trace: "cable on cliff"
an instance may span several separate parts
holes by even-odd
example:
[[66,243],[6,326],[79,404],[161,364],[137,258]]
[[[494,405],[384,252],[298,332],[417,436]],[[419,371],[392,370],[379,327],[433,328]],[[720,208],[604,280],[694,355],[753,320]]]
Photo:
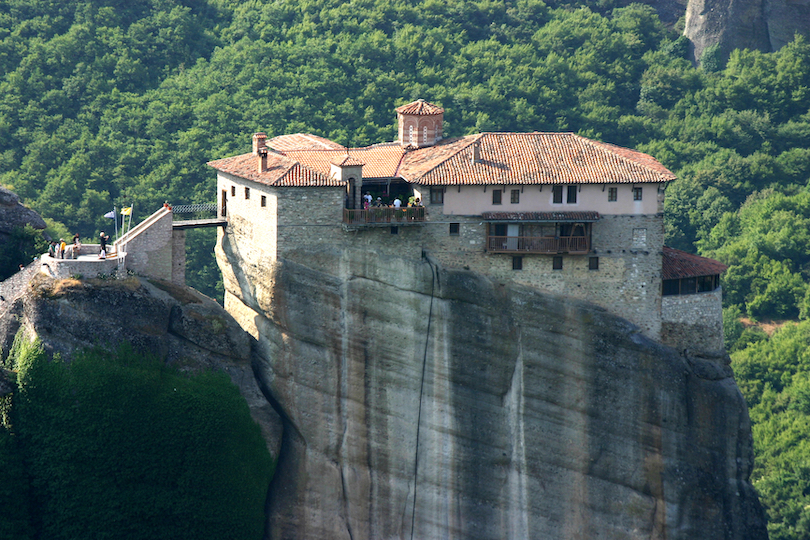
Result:
[[419,456],[419,442],[421,427],[422,401],[424,391],[426,368],[426,363],[428,351],[435,289],[438,271],[425,252],[423,251],[423,257],[430,267],[432,275],[431,292],[423,358],[417,421],[416,445],[413,482],[414,480],[414,492],[412,510],[412,518],[410,535],[410,539],[414,540],[415,516],[417,493],[417,480]]

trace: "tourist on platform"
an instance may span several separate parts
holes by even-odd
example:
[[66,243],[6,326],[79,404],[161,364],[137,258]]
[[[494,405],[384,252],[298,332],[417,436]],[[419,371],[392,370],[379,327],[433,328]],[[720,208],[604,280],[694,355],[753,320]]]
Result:
[[109,241],[109,237],[102,231],[100,234],[100,246],[99,259],[106,259],[107,249],[107,242]]
[[79,235],[80,234],[76,233],[73,238],[73,250],[72,254],[74,259],[78,258],[79,254],[80,254],[81,244],[80,240]]
[[66,244],[64,240],[65,239],[60,238],[59,243],[58,258],[63,259],[64,259]]
[[56,258],[56,242],[52,240],[51,240],[49,244],[48,253],[51,258]]
[[393,207],[398,209],[401,207],[402,203],[399,197],[395,198],[392,205]]

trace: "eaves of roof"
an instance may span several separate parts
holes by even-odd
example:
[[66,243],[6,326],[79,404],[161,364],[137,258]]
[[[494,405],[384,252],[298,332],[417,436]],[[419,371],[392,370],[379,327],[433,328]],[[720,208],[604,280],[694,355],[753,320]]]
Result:
[[665,246],[663,250],[662,273],[663,280],[716,275],[722,274],[729,266],[713,259],[703,257]]

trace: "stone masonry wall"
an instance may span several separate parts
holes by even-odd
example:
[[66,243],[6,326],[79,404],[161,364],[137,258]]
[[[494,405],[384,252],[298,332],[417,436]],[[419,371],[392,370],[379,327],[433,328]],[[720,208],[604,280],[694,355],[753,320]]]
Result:
[[170,210],[163,208],[137,226],[116,242],[115,247],[118,251],[127,253],[127,269],[143,275],[171,281],[173,277],[173,237],[172,224],[173,216]]
[[[220,173],[218,193],[227,193],[229,227],[219,236],[249,264],[266,266],[274,264],[279,257],[293,260],[299,255],[312,254],[319,246],[333,248],[349,247],[365,249],[384,255],[418,259],[425,253],[446,267],[472,270],[499,280],[506,280],[532,286],[541,290],[588,300],[630,320],[641,328],[644,334],[655,339],[660,337],[660,303],[663,226],[663,215],[607,215],[592,225],[592,253],[585,255],[563,255],[563,269],[552,270],[553,255],[523,255],[522,270],[512,270],[513,254],[490,254],[485,250],[486,224],[479,216],[443,215],[441,205],[427,205],[428,221],[422,225],[373,227],[347,231],[342,225],[343,192],[336,188],[274,188]],[[449,235],[449,223],[459,223],[459,235]],[[589,257],[598,257],[598,269],[589,270]],[[255,290],[263,289],[266,284],[250,284]],[[249,197],[245,197],[245,186],[250,189]]]
[[691,349],[712,352],[724,351],[722,312],[722,287],[711,292],[685,295],[666,296],[662,298],[662,333],[661,338],[663,343],[678,349]]

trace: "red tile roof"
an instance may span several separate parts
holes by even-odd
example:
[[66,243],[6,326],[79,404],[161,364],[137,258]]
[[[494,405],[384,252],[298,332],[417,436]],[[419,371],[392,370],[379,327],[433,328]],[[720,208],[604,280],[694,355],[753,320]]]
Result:
[[396,112],[400,114],[407,115],[427,116],[438,115],[444,113],[444,109],[433,104],[426,102],[422,99],[418,100],[402,106],[396,109]]
[[598,221],[600,217],[598,212],[591,211],[571,212],[561,212],[486,212],[482,213],[482,219],[490,221],[554,222],[591,222]]
[[334,161],[332,161],[329,163],[340,167],[361,166],[365,165],[363,162],[348,154]]
[[663,256],[662,277],[664,280],[715,275],[723,273],[729,266],[713,259],[703,257],[665,246],[663,248]]
[[345,147],[333,141],[316,135],[300,133],[292,134],[279,136],[268,140],[266,144],[271,148],[280,152],[291,150],[328,150],[326,149],[338,150],[343,149],[345,154]]
[[[351,157],[363,163],[363,178],[394,178],[398,176],[397,170],[406,151],[397,143],[385,143],[362,148],[352,148],[350,152]],[[338,150],[294,150],[282,152],[284,155],[307,166],[312,169],[328,175],[330,170],[330,164],[345,157],[346,149],[342,148]]]
[[[485,133],[440,141],[436,145],[419,149],[404,148],[396,142],[349,149],[326,139],[304,133],[273,138],[267,143],[278,151],[272,155],[282,155],[310,170],[310,178],[275,185],[334,185],[316,176],[330,177],[330,163],[338,163],[349,154],[356,164],[363,163],[363,178],[397,178],[424,185],[511,185],[592,183],[627,184],[660,183],[674,180],[675,176],[651,156],[640,152],[590,140],[572,133]],[[256,173],[246,161],[236,167],[247,174]],[[224,159],[212,163],[224,167]],[[230,169],[231,174],[243,175]]]
[[335,179],[326,174],[311,169],[295,161],[274,152],[268,152],[267,161],[267,169],[259,174],[258,167],[259,157],[250,153],[208,162],[208,165],[217,170],[270,186],[281,187],[302,187],[345,186],[346,183]]
[[[594,183],[656,183],[674,180],[675,176],[652,157],[642,153],[593,141],[571,133],[485,133],[452,140],[442,141],[436,145],[410,152],[406,155],[399,173],[408,181],[425,185],[542,184]],[[474,145],[478,145],[479,159],[474,161]]]

